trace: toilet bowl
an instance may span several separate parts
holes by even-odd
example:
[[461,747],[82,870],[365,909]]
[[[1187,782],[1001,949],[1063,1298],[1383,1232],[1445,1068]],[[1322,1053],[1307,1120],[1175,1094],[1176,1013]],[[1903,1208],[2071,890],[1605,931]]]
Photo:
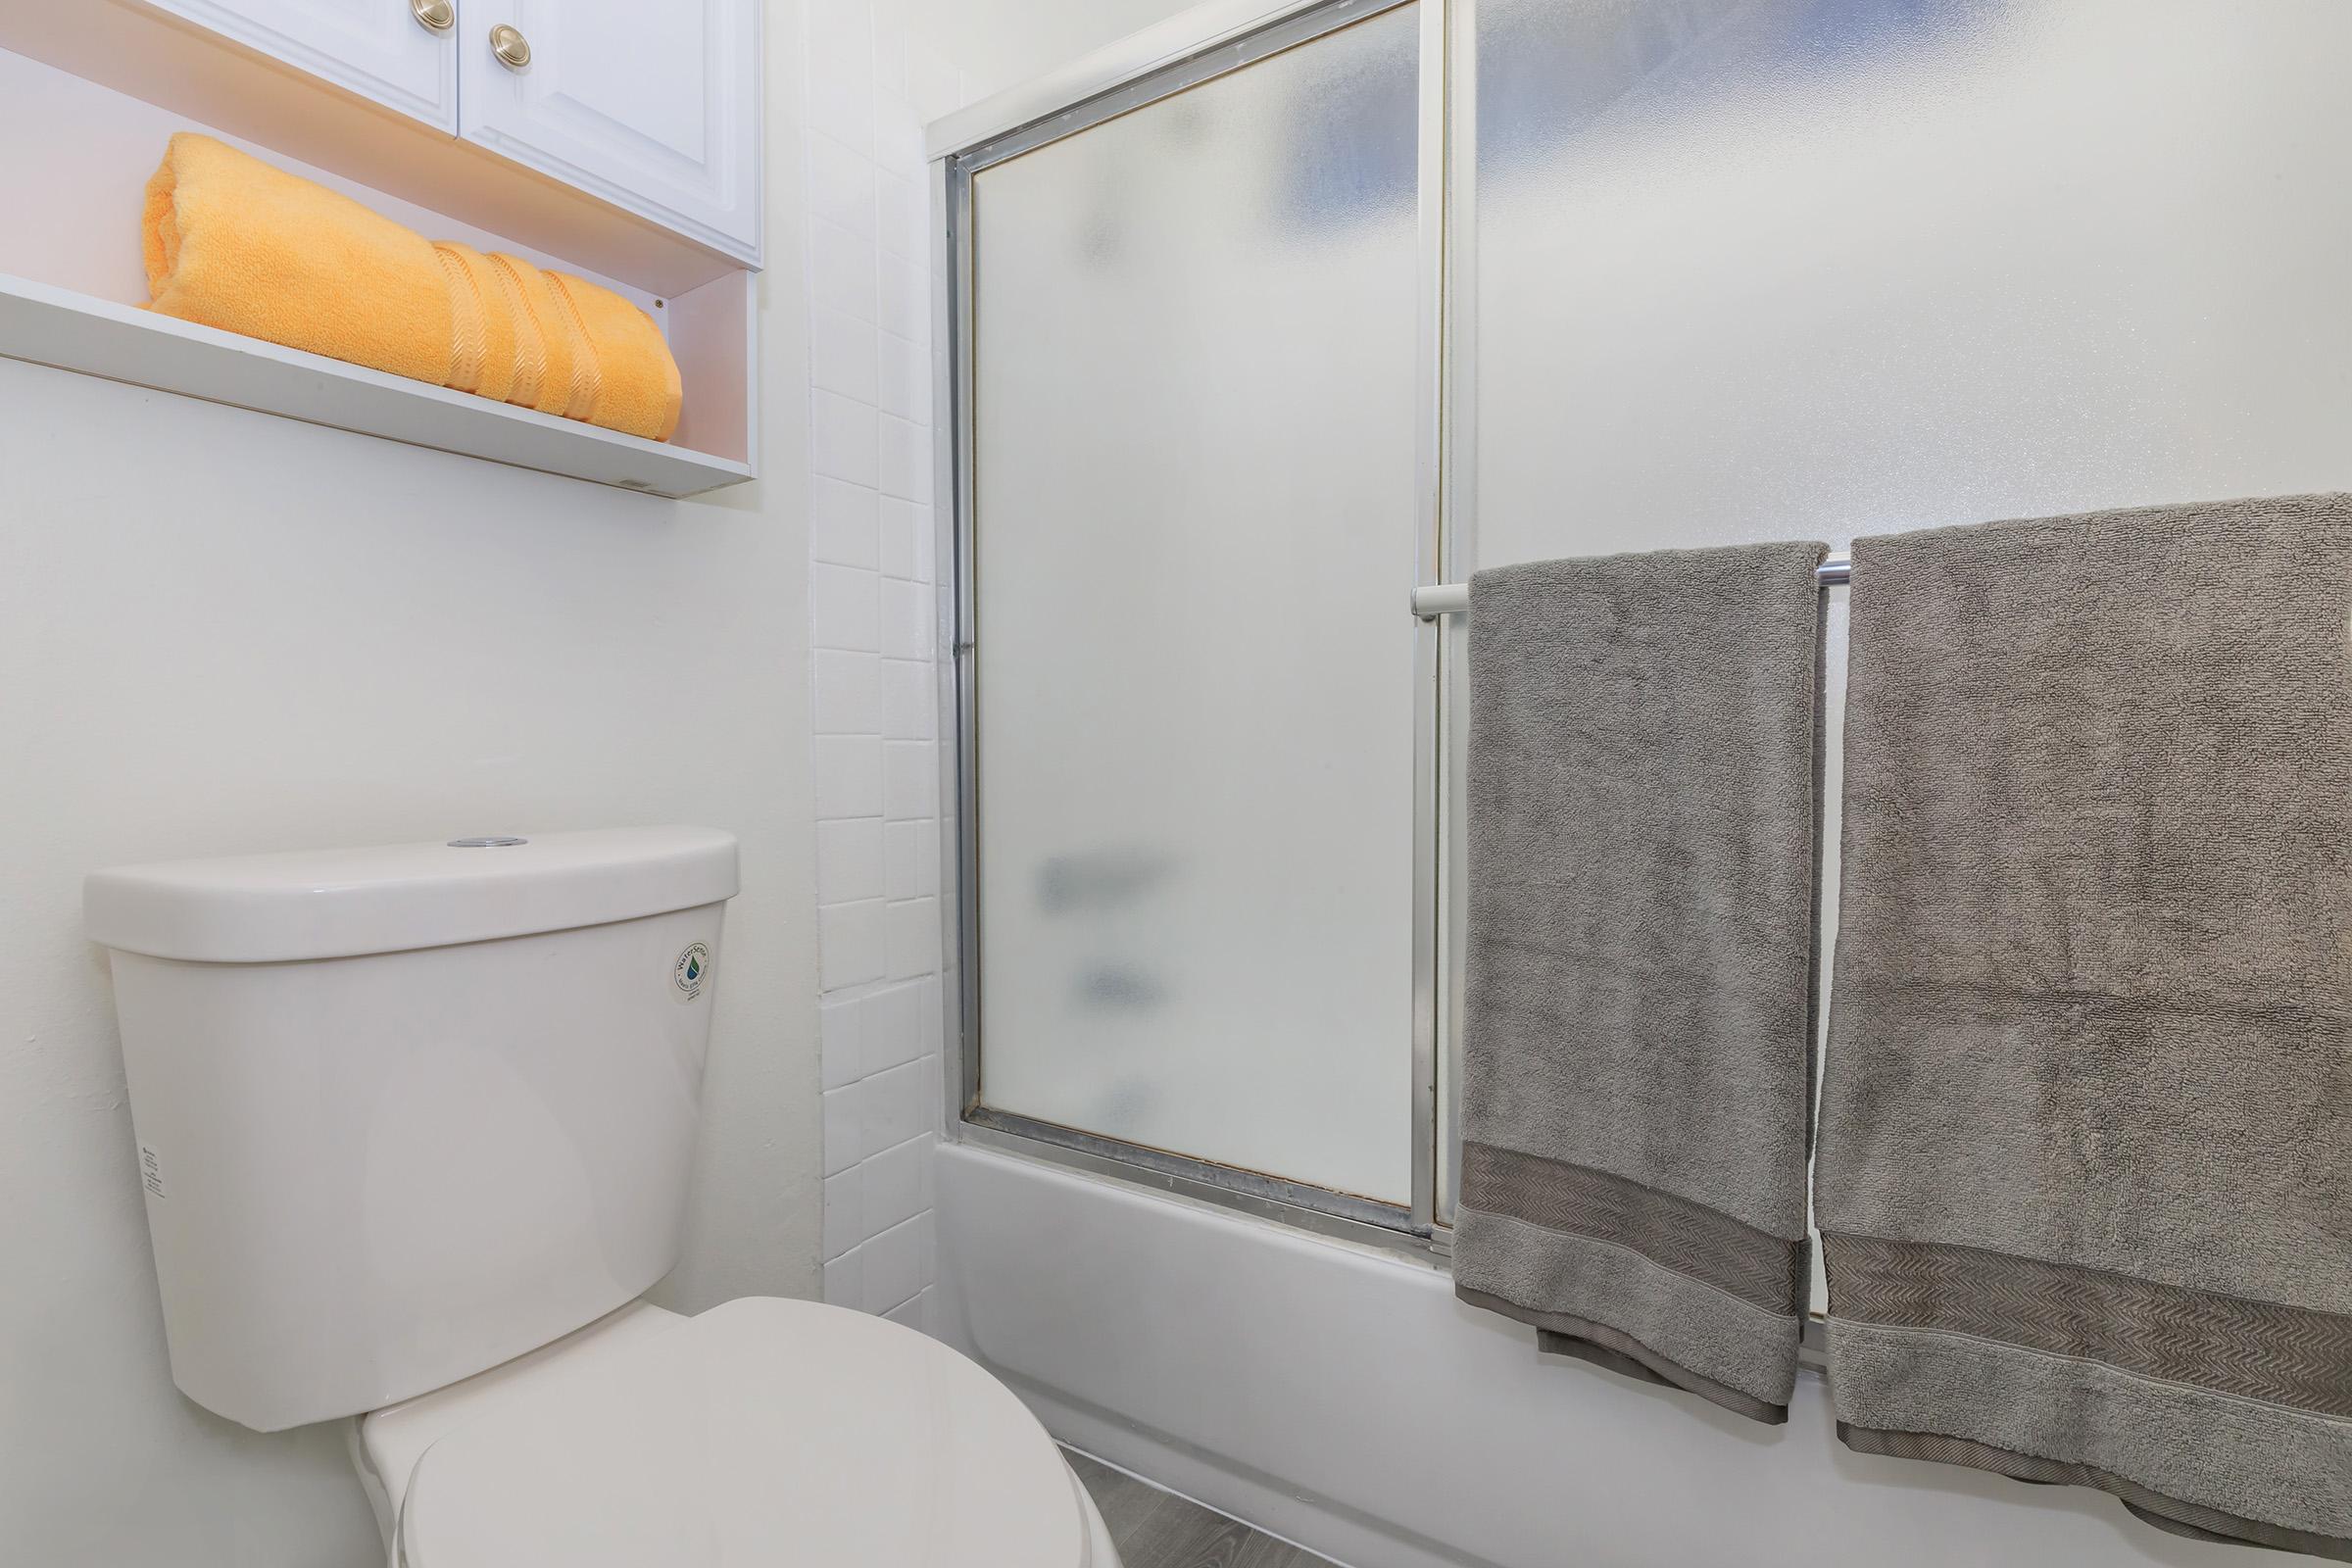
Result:
[[735,840],[713,829],[671,827],[527,835],[153,864],[93,872],[84,884],[85,928],[110,954],[133,1126],[173,1381],[197,1403],[260,1432],[352,1417],[350,1448],[396,1568],[1118,1568],[1100,1517],[1045,1430],[1004,1387],[950,1348],[885,1320],[806,1301],[749,1298],[684,1318],[639,1299],[679,1258],[725,906],[739,887]]
[[758,1298],[735,1300],[689,1319],[638,1302],[525,1358],[356,1421],[352,1448],[396,1568],[635,1568],[650,1565],[818,1564],[906,1568],[1119,1568],[1101,1516],[1045,1430],[1004,1386],[949,1348],[883,1319],[818,1303]]

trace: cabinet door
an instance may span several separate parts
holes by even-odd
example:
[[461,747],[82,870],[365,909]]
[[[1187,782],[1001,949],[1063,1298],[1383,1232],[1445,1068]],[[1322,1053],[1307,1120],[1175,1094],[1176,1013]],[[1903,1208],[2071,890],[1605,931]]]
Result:
[[[760,0],[680,0],[650,7],[637,0],[466,0],[461,51],[462,136],[737,259],[757,265],[760,257]],[[502,25],[520,33],[528,61],[518,66],[502,59],[491,36]]]
[[432,5],[412,6],[411,0],[145,0],[154,9],[176,16],[258,52],[452,134],[458,130],[458,80],[459,0],[447,0],[450,24],[437,30],[417,18],[436,14]]

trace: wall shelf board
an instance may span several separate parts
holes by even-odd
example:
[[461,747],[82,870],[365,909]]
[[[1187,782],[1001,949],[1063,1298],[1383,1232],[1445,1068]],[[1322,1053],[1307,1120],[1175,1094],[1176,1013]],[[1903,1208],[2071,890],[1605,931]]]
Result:
[[32,280],[0,273],[0,355],[310,422],[671,498],[690,496],[751,479],[755,471],[742,462],[599,428],[148,312]]

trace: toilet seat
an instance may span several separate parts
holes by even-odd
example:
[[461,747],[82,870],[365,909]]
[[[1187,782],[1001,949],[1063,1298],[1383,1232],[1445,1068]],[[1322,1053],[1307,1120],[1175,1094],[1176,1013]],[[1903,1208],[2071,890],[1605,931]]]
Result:
[[1042,1426],[1000,1382],[946,1347],[885,1320],[811,1302],[753,1298],[732,1301],[628,1347],[586,1375],[533,1393],[447,1434],[423,1452],[402,1499],[396,1561],[410,1568],[757,1568],[805,1564],[848,1568],[1091,1568],[1088,1518],[1069,1469]]

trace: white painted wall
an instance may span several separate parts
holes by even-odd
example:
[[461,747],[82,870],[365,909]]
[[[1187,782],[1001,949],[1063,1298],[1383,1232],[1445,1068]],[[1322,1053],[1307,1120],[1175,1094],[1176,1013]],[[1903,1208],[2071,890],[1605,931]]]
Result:
[[963,83],[959,100],[926,112],[929,119],[1042,75],[1192,7],[1196,0],[898,0],[906,6],[911,32],[956,66]]
[[807,315],[802,274],[799,20],[797,0],[774,0],[769,27],[769,269],[762,280],[763,480],[697,502],[672,503],[4,361],[0,368],[0,1560],[30,1565],[152,1563],[184,1568],[360,1568],[382,1561],[373,1525],[332,1426],[260,1437],[210,1415],[178,1396],[169,1378],[103,957],[79,934],[79,878],[89,868],[132,859],[532,829],[687,820],[730,828],[742,838],[744,892],[730,911],[686,1253],[658,1298],[689,1310],[751,1292],[813,1296],[818,1288],[818,1117],[806,602]]

